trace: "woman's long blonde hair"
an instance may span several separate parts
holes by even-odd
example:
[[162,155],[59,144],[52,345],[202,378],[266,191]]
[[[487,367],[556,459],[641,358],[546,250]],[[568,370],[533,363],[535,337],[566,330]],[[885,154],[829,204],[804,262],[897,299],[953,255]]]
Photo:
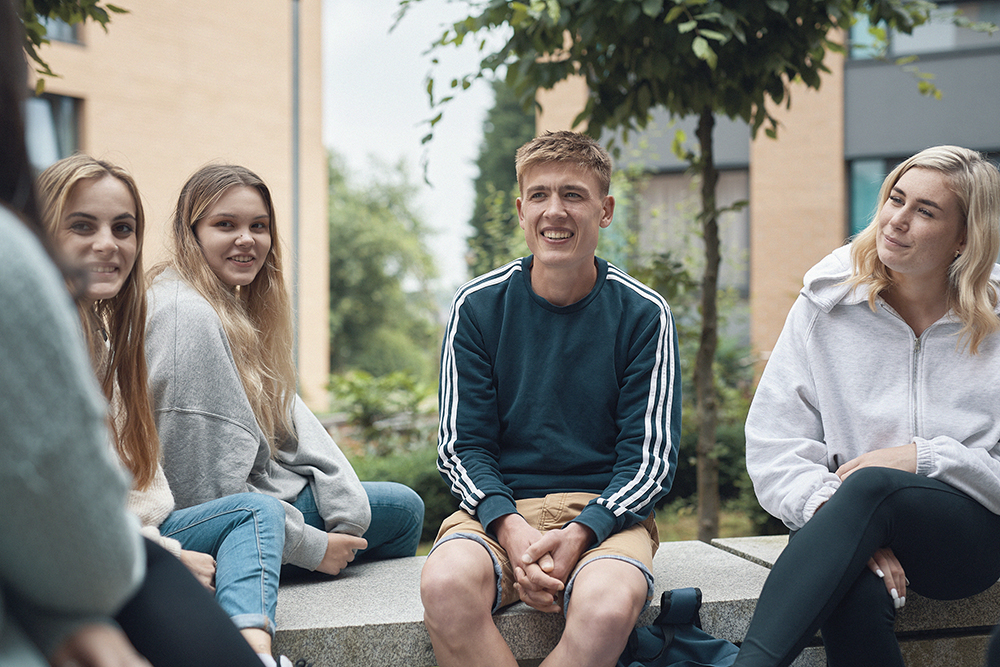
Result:
[[925,149],[900,164],[886,177],[879,194],[879,204],[869,226],[855,238],[852,244],[852,275],[847,284],[867,287],[869,305],[874,310],[878,295],[893,285],[892,275],[878,257],[876,242],[879,225],[878,214],[902,175],[912,168],[935,170],[945,175],[948,187],[956,195],[966,230],[965,250],[950,265],[948,277],[948,305],[963,324],[959,340],[975,355],[986,336],[1000,330],[1000,319],[995,312],[998,295],[997,286],[990,281],[991,273],[1000,251],[1000,171],[976,151],[948,145]]
[[50,239],[57,245],[56,234],[66,212],[65,208],[75,186],[83,181],[111,176],[125,185],[132,197],[135,207],[136,256],[132,270],[116,296],[93,303],[77,298],[77,305],[95,369],[104,394],[111,407],[109,426],[119,456],[132,475],[135,488],[146,489],[153,479],[158,463],[160,447],[148,392],[147,369],[144,348],[146,320],[146,301],[142,257],[142,249],[145,224],[143,207],[134,179],[122,167],[78,153],[57,162],[45,170],[38,179],[43,221]]
[[[273,455],[293,431],[291,412],[296,389],[296,376],[292,353],[293,333],[289,293],[283,279],[281,252],[271,195],[263,180],[247,168],[234,165],[208,165],[197,171],[182,188],[175,211],[172,228],[174,254],[167,264],[211,304],[217,313],[227,336],[241,381],[259,426],[268,440]],[[251,187],[259,193],[266,207],[270,221],[271,246],[262,268],[248,285],[234,288],[223,283],[209,267],[195,232],[195,226],[228,189],[237,186]],[[162,271],[162,265],[152,275]]]

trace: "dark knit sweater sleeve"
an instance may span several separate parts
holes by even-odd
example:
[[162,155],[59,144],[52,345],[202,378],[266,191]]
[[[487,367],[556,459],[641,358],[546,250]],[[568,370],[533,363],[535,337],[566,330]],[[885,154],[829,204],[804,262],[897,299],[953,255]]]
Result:
[[[458,292],[452,304],[442,349],[441,374],[439,386],[439,409],[440,415],[438,457],[438,468],[463,509],[478,517],[486,529],[495,518],[516,512],[513,493],[504,482],[500,469],[499,424],[496,387],[493,381],[493,365],[475,310],[467,298],[481,286],[474,281]],[[516,265],[508,265],[513,271]]]
[[[611,479],[598,498],[587,506],[576,520],[593,530],[598,544],[609,536],[644,520],[653,512],[655,503],[671,489],[677,463],[681,420],[681,377],[678,359],[678,340],[671,313],[659,295],[633,281],[630,289],[657,307],[646,309],[648,313],[627,344],[620,340],[626,352],[618,399],[617,420],[620,429],[615,445],[616,456]],[[608,274],[614,276],[613,266]]]

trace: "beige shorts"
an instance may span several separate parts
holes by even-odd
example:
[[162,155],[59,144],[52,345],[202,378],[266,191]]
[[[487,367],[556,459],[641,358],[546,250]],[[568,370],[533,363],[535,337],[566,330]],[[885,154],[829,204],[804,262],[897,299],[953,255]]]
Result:
[[[659,544],[657,528],[652,513],[645,521],[610,536],[601,543],[583,554],[570,577],[565,590],[563,609],[567,608],[574,581],[581,568],[591,561],[603,558],[616,558],[633,564],[642,572],[647,582],[647,605],[653,594],[652,561]],[[487,534],[479,520],[463,510],[459,510],[444,520],[437,536],[434,548],[446,541],[459,538],[471,539],[483,545],[491,555],[497,580],[497,594],[493,608],[494,612],[519,600],[519,596],[514,586],[514,574],[506,551],[495,539]],[[575,492],[551,494],[541,498],[524,499],[516,501],[517,512],[533,527],[543,533],[561,528],[567,523],[576,518],[588,503],[599,495]]]

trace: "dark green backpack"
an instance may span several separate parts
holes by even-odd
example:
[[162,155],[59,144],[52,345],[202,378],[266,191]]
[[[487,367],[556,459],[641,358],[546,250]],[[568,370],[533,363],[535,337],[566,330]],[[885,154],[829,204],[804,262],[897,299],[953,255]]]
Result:
[[634,629],[616,667],[730,667],[736,659],[738,648],[731,642],[711,636],[702,630],[699,613],[702,599],[701,589],[696,588],[683,588],[663,592],[661,599],[661,612],[652,625]]

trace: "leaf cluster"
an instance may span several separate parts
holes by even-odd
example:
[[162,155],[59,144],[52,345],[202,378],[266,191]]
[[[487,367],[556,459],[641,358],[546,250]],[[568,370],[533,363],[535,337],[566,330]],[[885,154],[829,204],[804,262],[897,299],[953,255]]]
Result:
[[533,114],[526,113],[504,81],[496,78],[491,83],[494,93],[494,102],[483,123],[483,137],[476,163],[478,174],[474,182],[475,202],[470,224],[474,232],[468,239],[470,253],[468,260],[471,276],[479,275],[499,266],[513,258],[526,253],[516,216],[515,203],[517,188],[514,159],[516,150],[535,135],[535,119]]
[[[25,30],[25,50],[36,66],[36,72],[41,76],[57,76],[38,52],[39,47],[50,42],[47,36],[46,19],[58,19],[72,26],[90,20],[99,23],[106,32],[112,13],[128,13],[128,10],[109,3],[102,3],[97,0],[21,0],[17,5],[18,12]],[[39,78],[37,86],[39,94],[44,87],[44,79]]]
[[[620,129],[626,133],[646,127],[652,108],[663,105],[676,118],[708,110],[748,122],[755,133],[766,122],[771,136],[778,127],[765,102],[788,105],[788,85],[794,79],[818,89],[826,55],[844,48],[832,39],[834,29],[848,30],[858,12],[866,14],[873,25],[880,24],[907,33],[927,19],[935,3],[918,0],[535,0],[521,2],[491,1],[470,3],[471,15],[451,25],[432,47],[456,46],[475,36],[480,38],[480,48],[486,51],[478,71],[451,81],[451,88],[465,88],[484,73],[506,70],[506,80],[526,106],[532,104],[537,88],[547,89],[573,74],[585,77],[589,93],[587,101],[575,124],[587,120],[588,133],[599,137],[603,130]],[[500,49],[486,50],[485,34],[510,34]],[[449,98],[435,99],[432,79],[427,86],[433,104],[439,105]],[[408,5],[420,0],[402,0],[402,14]]]
[[328,387],[331,392],[334,409],[346,413],[348,422],[359,431],[359,435],[367,451],[375,456],[422,447],[433,440],[433,434],[436,429],[435,390],[433,385],[405,372],[397,371],[378,377],[364,371],[353,370],[331,375]]
[[486,192],[476,205],[482,204],[483,212],[474,228],[474,232],[467,240],[469,251],[468,261],[472,275],[480,275],[528,253],[524,238],[517,219],[515,203],[518,194],[516,185],[510,190],[499,190],[490,182],[486,184]]

